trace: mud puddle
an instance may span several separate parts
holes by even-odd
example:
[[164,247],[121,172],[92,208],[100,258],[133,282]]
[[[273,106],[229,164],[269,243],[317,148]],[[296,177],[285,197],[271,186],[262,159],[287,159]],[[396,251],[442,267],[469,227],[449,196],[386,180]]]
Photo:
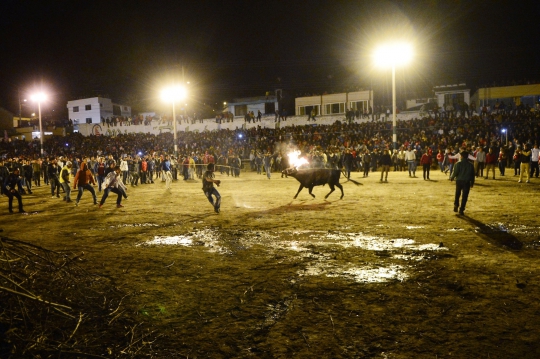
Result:
[[[361,283],[380,283],[392,281],[403,281],[409,278],[414,266],[413,262],[432,259],[434,252],[448,251],[448,248],[435,243],[424,243],[420,244],[409,238],[396,238],[392,239],[358,233],[345,233],[337,231],[300,231],[290,232],[258,231],[226,231],[210,228],[206,228],[184,234],[169,236],[155,236],[150,240],[139,243],[135,246],[143,247],[166,246],[203,247],[208,251],[221,254],[233,254],[241,250],[248,250],[254,247],[263,251],[267,257],[284,257],[278,261],[296,261],[305,263],[303,268],[297,271],[297,276],[325,276],[331,278],[342,278]],[[360,257],[364,257],[366,253],[376,253],[368,261],[361,264],[356,263]],[[351,249],[360,251],[358,257],[349,253]]]

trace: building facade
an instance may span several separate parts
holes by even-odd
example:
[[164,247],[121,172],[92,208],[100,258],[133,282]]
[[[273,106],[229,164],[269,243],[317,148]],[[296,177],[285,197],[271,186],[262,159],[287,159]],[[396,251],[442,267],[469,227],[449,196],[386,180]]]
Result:
[[228,103],[225,105],[224,112],[232,113],[236,117],[240,116],[243,117],[248,113],[253,112],[257,117],[258,111],[265,115],[275,114],[275,111],[279,109],[278,96],[268,94],[265,96],[251,97],[234,99],[233,102]]
[[101,123],[103,119],[111,118],[114,116],[123,116],[127,117],[131,116],[131,109],[129,106],[114,104],[109,98],[93,97],[89,98],[68,101],[67,105],[69,117],[75,125],[86,123],[90,124],[93,123]]
[[514,108],[521,105],[528,106],[531,108],[537,108],[540,100],[540,84],[528,84],[526,85],[505,86],[497,87],[480,88],[471,96],[471,101],[479,107],[485,106],[493,109],[497,103],[502,103],[506,105],[508,110],[509,107]]
[[295,99],[295,114],[298,116],[310,115],[314,109],[316,115],[330,115],[345,114],[347,110],[360,111],[361,113],[370,111],[373,107],[373,91],[359,91],[355,92],[339,93],[313,96],[299,97]]

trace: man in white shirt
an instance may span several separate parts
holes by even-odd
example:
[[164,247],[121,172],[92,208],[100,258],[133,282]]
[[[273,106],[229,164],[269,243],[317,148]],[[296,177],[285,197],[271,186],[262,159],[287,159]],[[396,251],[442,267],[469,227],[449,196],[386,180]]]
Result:
[[407,163],[408,167],[409,177],[417,177],[415,176],[416,166],[416,155],[415,151],[411,149],[411,146],[408,146],[407,150],[405,152],[405,160]]
[[539,177],[539,161],[540,149],[539,149],[537,144],[536,143],[531,151],[530,177],[532,178],[533,176],[537,178]]

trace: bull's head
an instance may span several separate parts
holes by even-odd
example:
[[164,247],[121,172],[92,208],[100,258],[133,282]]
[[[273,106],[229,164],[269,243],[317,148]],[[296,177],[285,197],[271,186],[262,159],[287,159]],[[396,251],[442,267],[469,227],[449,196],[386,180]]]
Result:
[[296,167],[291,167],[282,171],[282,174],[285,174],[287,176],[291,176],[295,175],[298,171]]

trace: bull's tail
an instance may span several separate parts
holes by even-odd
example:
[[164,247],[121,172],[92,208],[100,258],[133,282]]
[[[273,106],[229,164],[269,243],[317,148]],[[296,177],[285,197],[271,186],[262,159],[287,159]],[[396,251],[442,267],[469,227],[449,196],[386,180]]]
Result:
[[361,183],[352,179],[349,178],[348,179],[346,174],[342,169],[341,172],[345,178],[347,178],[347,181],[351,181],[353,183],[358,186],[359,185],[361,185]]

